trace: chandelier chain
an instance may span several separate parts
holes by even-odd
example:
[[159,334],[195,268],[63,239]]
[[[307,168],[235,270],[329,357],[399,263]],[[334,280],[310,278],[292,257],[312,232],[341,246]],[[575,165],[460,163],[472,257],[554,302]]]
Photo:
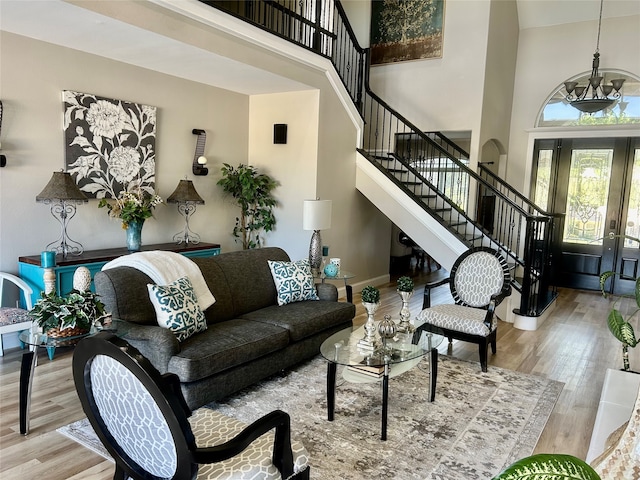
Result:
[[599,43],[600,39],[601,25],[603,8],[603,4],[604,0],[601,0],[598,25],[598,30],[596,48],[596,53],[599,53]]

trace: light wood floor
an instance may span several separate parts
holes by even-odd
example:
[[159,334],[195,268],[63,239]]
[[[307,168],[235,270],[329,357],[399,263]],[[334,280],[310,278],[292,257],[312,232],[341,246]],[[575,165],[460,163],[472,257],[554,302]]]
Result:
[[[536,448],[536,453],[553,452],[572,454],[582,458],[586,456],[606,368],[620,368],[622,364],[620,344],[608,333],[605,321],[610,302],[594,292],[561,290],[554,314],[535,332],[515,330],[510,324],[499,322],[498,354],[489,357],[490,365],[543,376],[566,383]],[[18,391],[21,350],[7,351],[0,362],[0,477],[4,480],[44,479],[51,480],[82,479],[111,479],[114,465],[56,432],[57,428],[84,417],[73,384],[70,367],[72,350],[58,350],[53,362],[41,351],[34,378],[31,413],[31,433],[27,436],[20,436],[18,426]],[[393,283],[381,288],[382,304],[375,317],[389,313],[396,317],[401,305]],[[459,358],[477,361],[476,346],[455,342],[448,353],[446,344],[441,350]],[[421,284],[429,275],[421,274],[415,277],[417,294],[411,300],[411,315],[417,315],[422,305]],[[358,305],[356,323],[364,323],[365,315],[358,295],[354,295],[354,302]],[[631,350],[631,367],[640,368],[640,349]],[[436,294],[434,304],[447,300],[446,287]]]

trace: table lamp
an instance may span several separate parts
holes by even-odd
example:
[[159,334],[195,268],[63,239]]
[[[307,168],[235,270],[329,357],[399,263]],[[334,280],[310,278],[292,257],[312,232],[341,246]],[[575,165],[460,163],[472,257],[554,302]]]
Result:
[[331,212],[332,204],[331,200],[305,200],[303,206],[303,230],[313,230],[309,250],[309,262],[312,269],[319,269],[322,262],[322,243],[320,230],[327,229],[331,227]]
[[[88,199],[85,195],[79,188],[69,173],[61,171],[55,172],[45,187],[36,197],[36,202],[47,204],[51,204],[51,213],[61,225],[61,233],[59,238],[46,246],[44,250],[51,250],[62,254],[63,258],[66,258],[68,254],[79,255],[83,253],[84,249],[82,244],[71,239],[67,233],[67,229],[68,223],[75,214],[77,204],[87,203]],[[58,242],[59,245],[49,248]]]
[[172,194],[165,200],[169,204],[173,203],[178,204],[178,212],[185,217],[185,226],[183,231],[176,233],[172,239],[179,244],[183,243],[186,245],[200,243],[200,236],[194,232],[190,230],[189,223],[189,219],[196,209],[196,205],[205,203],[196,191],[192,181],[184,179],[179,181],[178,185]]

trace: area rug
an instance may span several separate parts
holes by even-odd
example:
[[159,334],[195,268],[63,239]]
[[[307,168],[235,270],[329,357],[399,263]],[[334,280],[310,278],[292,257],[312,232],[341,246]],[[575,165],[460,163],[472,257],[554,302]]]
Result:
[[[489,479],[516,460],[531,454],[563,387],[560,382],[490,366],[488,373],[482,373],[478,364],[440,356],[435,402],[426,402],[428,386],[428,365],[426,361],[402,375],[391,379],[389,385],[388,440],[380,440],[381,418],[381,383],[353,384],[339,379],[336,394],[335,420],[328,423],[326,407],[326,362],[321,358],[316,358],[294,369],[253,386],[224,401],[206,406],[248,423],[275,409],[281,409],[291,414],[293,434],[305,445],[310,454],[311,478],[326,480],[396,479],[455,480]],[[108,458],[107,454],[86,419],[58,429],[61,433]]]

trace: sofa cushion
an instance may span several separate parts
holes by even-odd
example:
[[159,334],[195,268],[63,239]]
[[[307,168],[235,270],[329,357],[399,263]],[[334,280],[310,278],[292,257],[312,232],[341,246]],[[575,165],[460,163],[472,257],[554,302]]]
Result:
[[275,305],[252,312],[245,313],[242,318],[265,324],[271,324],[286,329],[289,333],[292,343],[316,334],[325,330],[342,324],[351,321],[355,315],[355,307],[352,303],[325,301],[305,301],[293,303],[283,306]]
[[262,324],[258,326],[253,322],[243,319],[234,319],[223,322],[215,323],[209,326],[206,331],[191,337],[181,344],[181,351],[169,360],[168,372],[177,374],[181,382],[189,382],[198,380],[251,361],[267,354],[285,348],[289,343],[289,335],[286,329],[274,325]]
[[277,302],[280,306],[304,300],[318,300],[318,296],[315,289],[313,277],[308,259],[293,262],[277,261],[267,261],[277,290]]
[[290,259],[284,250],[274,247],[266,247],[258,249],[238,251],[225,253],[214,258],[222,270],[229,289],[233,296],[234,317],[238,317],[242,314],[276,304],[276,289],[267,260],[289,261]]
[[132,267],[120,267],[102,271],[96,273],[94,279],[95,288],[105,306],[106,311],[110,312],[114,318],[132,323],[148,325],[157,325],[155,311],[148,294],[147,284],[154,282],[147,275]]
[[192,259],[199,267],[211,292],[216,299],[216,303],[204,311],[208,324],[229,320],[235,318],[232,292],[228,286],[224,272],[217,261],[218,256],[210,257],[197,257]]
[[192,284],[188,277],[182,277],[167,285],[161,285],[147,284],[149,296],[156,312],[157,321],[159,325],[172,331],[181,342],[185,340],[196,333],[206,330],[207,326],[205,317],[200,307]]

